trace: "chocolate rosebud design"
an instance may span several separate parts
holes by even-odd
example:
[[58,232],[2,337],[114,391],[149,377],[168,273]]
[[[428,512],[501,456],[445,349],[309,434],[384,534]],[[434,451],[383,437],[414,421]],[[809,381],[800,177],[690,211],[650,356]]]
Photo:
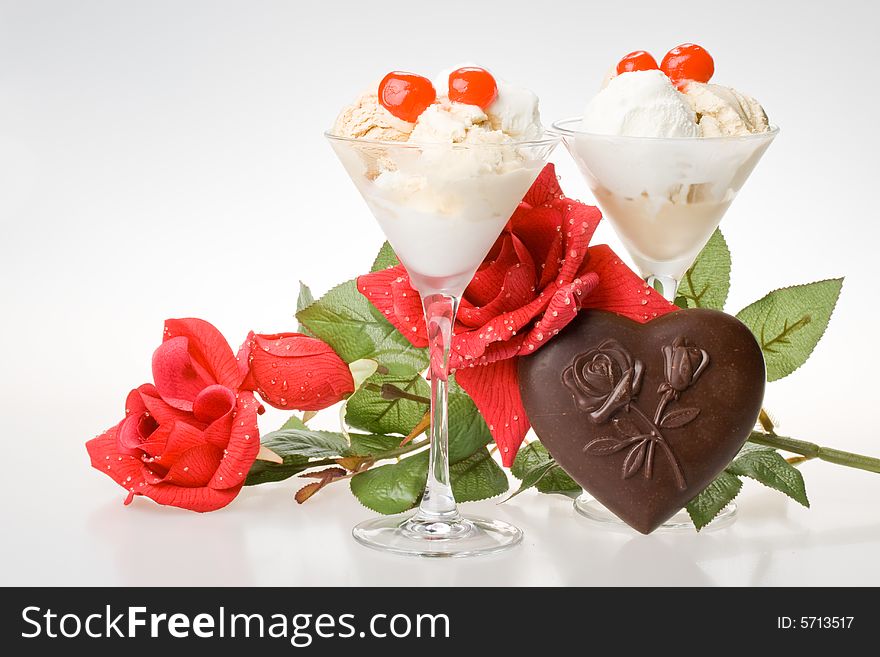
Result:
[[645,367],[642,362],[634,359],[616,340],[610,339],[600,344],[597,348],[577,357],[572,365],[563,372],[563,382],[571,392],[578,408],[589,413],[590,420],[600,424],[608,421],[613,414],[620,409],[629,405],[639,392]]
[[661,388],[674,391],[676,400],[679,394],[695,383],[701,374],[709,364],[709,355],[705,350],[689,345],[685,337],[681,336],[673,341],[672,345],[665,345],[662,349],[664,361],[666,382]]

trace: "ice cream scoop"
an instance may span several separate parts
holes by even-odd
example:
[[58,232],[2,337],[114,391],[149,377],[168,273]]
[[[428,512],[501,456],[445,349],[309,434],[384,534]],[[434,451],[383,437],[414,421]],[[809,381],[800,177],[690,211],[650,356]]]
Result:
[[739,136],[765,132],[769,129],[768,118],[761,104],[755,99],[732,88],[716,84],[690,82],[685,89],[685,97],[695,113],[702,137]]
[[331,132],[335,135],[352,138],[388,141],[405,141],[409,139],[409,135],[413,128],[413,124],[397,118],[379,104],[377,93],[366,92],[357,98],[354,103],[343,108],[336,119]]
[[593,134],[639,137],[693,138],[701,136],[694,111],[683,94],[676,90],[666,75],[658,70],[627,72],[613,77],[604,88],[589,101],[584,113],[582,129]]

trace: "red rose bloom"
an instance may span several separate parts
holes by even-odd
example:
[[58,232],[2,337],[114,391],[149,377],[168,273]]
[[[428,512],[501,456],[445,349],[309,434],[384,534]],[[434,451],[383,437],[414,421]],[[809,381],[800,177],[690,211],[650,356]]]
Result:
[[239,353],[239,361],[247,364],[250,371],[241,387],[255,390],[269,404],[277,408],[310,411],[321,410],[343,399],[354,391],[354,382],[348,365],[323,341],[299,333],[286,333],[262,335],[251,332]]
[[262,410],[252,393],[240,387],[245,374],[223,336],[209,323],[197,319],[167,320],[163,343],[153,355],[153,373],[155,384],[145,384],[128,394],[124,419],[117,425],[86,444],[93,467],[105,473],[129,492],[126,503],[130,503],[135,495],[144,495],[163,505],[171,505],[202,512],[219,509],[233,500],[239,492],[260,448],[257,414]]
[[[642,322],[675,309],[659,294],[653,291],[605,245],[589,246],[589,242],[602,216],[597,208],[563,197],[552,163],[547,165],[512,217],[465,292],[456,321],[449,366],[457,371],[456,380],[475,401],[500,449],[504,465],[511,466],[517,451],[530,426],[519,394],[516,357],[532,354],[565,327],[582,308],[602,308]],[[405,268],[401,265],[359,277],[358,288],[415,347],[428,346],[420,298],[410,285]]]

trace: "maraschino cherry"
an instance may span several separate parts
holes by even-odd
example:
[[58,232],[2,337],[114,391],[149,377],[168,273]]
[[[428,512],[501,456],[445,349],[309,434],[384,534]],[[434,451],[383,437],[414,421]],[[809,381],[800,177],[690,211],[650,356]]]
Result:
[[430,80],[420,75],[404,72],[394,71],[387,74],[382,80],[378,89],[378,97],[380,104],[394,116],[404,121],[413,122],[436,100],[436,92]]
[[497,83],[489,71],[478,67],[462,67],[449,74],[449,86],[448,97],[450,101],[478,106],[485,110],[497,98],[498,92]]
[[689,82],[693,81],[705,83],[709,81],[714,73],[714,62],[712,57],[705,49],[698,45],[689,43],[685,43],[675,47],[666,54],[661,63],[660,68],[670,79],[677,88],[682,89]]
[[627,72],[651,70],[658,69],[657,62],[651,54],[643,50],[637,50],[626,55],[618,62],[616,70],[618,75]]

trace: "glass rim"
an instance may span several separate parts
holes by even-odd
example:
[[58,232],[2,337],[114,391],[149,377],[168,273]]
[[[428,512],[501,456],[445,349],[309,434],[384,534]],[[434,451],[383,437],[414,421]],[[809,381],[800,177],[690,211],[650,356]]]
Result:
[[554,145],[560,142],[562,135],[553,132],[548,129],[544,129],[543,137],[534,139],[508,141],[497,143],[459,143],[437,142],[420,142],[368,139],[338,135],[329,130],[324,131],[325,138],[332,142],[350,143],[374,147],[416,149],[443,147],[455,150],[488,149],[497,149],[514,147],[537,147]]
[[714,137],[652,137],[630,136],[595,133],[567,126],[583,121],[581,116],[576,116],[554,121],[548,131],[564,137],[582,137],[610,139],[625,142],[684,142],[688,143],[701,142],[717,143],[722,142],[748,141],[753,140],[757,141],[774,138],[781,130],[774,124],[770,124],[767,131],[745,135],[734,135]]

